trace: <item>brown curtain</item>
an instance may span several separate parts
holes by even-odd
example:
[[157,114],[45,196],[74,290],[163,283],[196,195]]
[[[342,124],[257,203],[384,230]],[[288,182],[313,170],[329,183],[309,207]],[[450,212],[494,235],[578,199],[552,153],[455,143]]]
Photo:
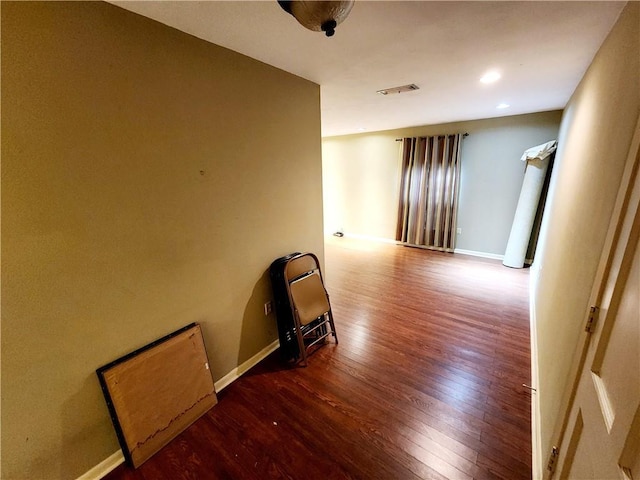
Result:
[[453,252],[455,246],[457,209],[460,178],[460,154],[462,134],[441,136],[410,138],[403,138],[402,161],[402,174],[396,239],[408,245],[420,246],[443,251]]

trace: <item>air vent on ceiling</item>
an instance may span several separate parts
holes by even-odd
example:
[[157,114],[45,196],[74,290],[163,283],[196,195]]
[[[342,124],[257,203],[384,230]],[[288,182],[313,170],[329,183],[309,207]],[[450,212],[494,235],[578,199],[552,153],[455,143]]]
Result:
[[413,84],[408,84],[410,85],[406,85],[379,90],[376,93],[383,95],[393,94],[397,94],[415,90],[418,90],[419,88],[417,85]]

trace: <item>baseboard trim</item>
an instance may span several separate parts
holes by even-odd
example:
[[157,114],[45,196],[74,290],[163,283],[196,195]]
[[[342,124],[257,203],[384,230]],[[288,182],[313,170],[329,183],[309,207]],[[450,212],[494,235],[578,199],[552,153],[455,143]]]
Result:
[[485,258],[499,260],[504,260],[504,255],[475,251],[468,250],[462,249],[454,249],[454,254],[460,254],[472,256]]
[[76,480],[97,480],[102,478],[112,471],[124,462],[124,457],[122,451],[119,450],[79,477]]
[[214,384],[217,392],[219,392],[239,378],[245,373],[273,352],[279,347],[279,340],[276,340],[264,348],[260,351],[224,376]]
[[530,292],[529,296],[530,312],[530,339],[531,361],[531,384],[536,390],[532,391],[531,404],[531,429],[532,451],[532,476],[533,480],[541,480],[543,477],[543,465],[544,459],[542,454],[541,437],[541,417],[539,395],[538,348],[536,322],[537,322],[535,305],[536,291],[536,269],[530,273]]
[[[402,245],[402,242],[391,239],[360,234],[350,233],[345,232],[343,237],[363,240],[398,245]],[[454,249],[454,254],[460,254],[491,259],[500,260],[504,260],[504,255],[461,249]],[[422,248],[420,245],[416,247]]]
[[[273,352],[279,347],[279,340],[277,339],[247,360],[214,383],[216,392],[220,392]],[[79,480],[100,480],[124,462],[124,455],[120,449],[76,479]]]
[[400,244],[396,240],[380,237],[371,236],[367,235],[351,233],[343,233],[344,237],[362,240],[372,241],[381,243],[396,244]]

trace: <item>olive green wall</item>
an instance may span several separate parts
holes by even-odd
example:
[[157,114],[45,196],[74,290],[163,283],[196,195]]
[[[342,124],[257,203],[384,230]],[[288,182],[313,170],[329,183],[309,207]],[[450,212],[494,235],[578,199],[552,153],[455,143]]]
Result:
[[263,315],[263,303],[271,297],[267,269],[272,259],[295,250],[312,251],[323,257],[321,158],[319,87],[315,84],[106,3],[2,2],[2,206],[2,380],[2,479],[75,478],[119,449],[94,370],[99,366],[193,321],[202,325],[214,379],[219,379],[278,338],[274,318]]
[[456,248],[485,254],[504,255],[522,185],[526,163],[520,161],[521,154],[528,148],[557,138],[562,113],[557,111],[401,129],[335,137],[325,137],[322,141],[325,214],[325,233],[331,233],[341,228],[347,233],[394,240],[395,235],[401,166],[400,160],[401,142],[395,142],[396,138],[468,132],[469,136],[463,140],[461,155],[462,163],[460,193],[457,226],[463,230],[457,238]]
[[632,138],[640,112],[640,2],[629,2],[588,69],[565,109],[560,130],[559,145],[537,252],[532,271],[532,299],[535,316],[534,332],[538,347],[537,363],[538,375],[539,424],[535,426],[539,431],[540,462],[546,462],[553,442],[552,433],[562,414],[560,407],[562,397],[569,380],[569,371],[587,315],[589,298]]

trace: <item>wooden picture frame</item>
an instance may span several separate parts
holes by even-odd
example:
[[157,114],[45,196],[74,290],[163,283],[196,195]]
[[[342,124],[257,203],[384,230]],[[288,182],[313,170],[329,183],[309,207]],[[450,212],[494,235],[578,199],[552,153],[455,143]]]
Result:
[[193,323],[155,341],[96,370],[112,421],[126,461],[131,466],[136,468],[149,458],[199,418],[218,402],[200,326]]

